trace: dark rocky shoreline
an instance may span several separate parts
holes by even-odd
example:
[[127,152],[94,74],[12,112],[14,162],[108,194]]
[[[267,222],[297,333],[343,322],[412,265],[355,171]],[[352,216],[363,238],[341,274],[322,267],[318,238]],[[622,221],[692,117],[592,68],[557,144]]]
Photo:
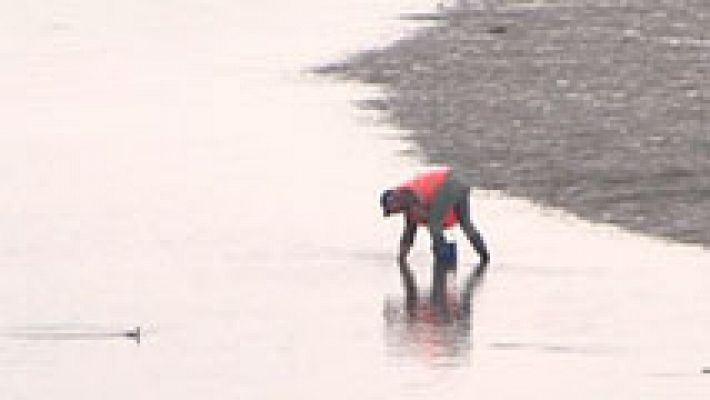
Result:
[[702,0],[646,1],[596,1],[570,0],[539,8],[498,5],[483,10],[463,4],[431,14],[410,15],[406,18],[434,20],[437,24],[381,49],[363,52],[344,61],[318,68],[315,72],[384,86],[386,97],[363,102],[361,106],[383,110],[388,121],[412,133],[404,139],[413,140],[431,162],[447,164],[465,170],[472,186],[503,191],[513,196],[528,198],[546,207],[561,207],[587,220],[613,223],[628,229],[688,243],[710,245],[710,2]]

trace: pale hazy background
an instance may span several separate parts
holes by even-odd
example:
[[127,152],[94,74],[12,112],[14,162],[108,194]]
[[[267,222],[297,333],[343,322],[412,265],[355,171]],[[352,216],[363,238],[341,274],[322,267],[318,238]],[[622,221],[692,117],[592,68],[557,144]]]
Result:
[[[379,190],[424,168],[413,160],[399,157],[398,131],[373,123],[376,115],[356,111],[350,102],[367,97],[375,89],[327,81],[302,73],[308,67],[395,39],[415,24],[396,21],[397,12],[433,9],[431,1],[305,0],[300,2],[154,1],[37,1],[0,3],[0,181],[0,324],[5,333],[39,330],[121,331],[140,324],[147,332],[140,347],[128,340],[26,340],[13,336],[0,339],[0,397],[7,399],[141,399],[422,398],[554,399],[707,398],[709,383],[699,370],[710,361],[710,344],[706,341],[708,293],[701,267],[709,262],[706,251],[628,235],[607,227],[595,227],[491,193],[475,193],[474,213],[493,249],[491,272],[474,305],[474,323],[465,347],[453,354],[446,350],[458,346],[435,330],[409,335],[402,326],[386,327],[382,317],[383,296],[400,293],[394,254],[400,222],[381,219],[376,201]],[[413,257],[421,282],[426,282],[429,258],[424,234]],[[463,257],[473,261],[470,251],[462,245]]]

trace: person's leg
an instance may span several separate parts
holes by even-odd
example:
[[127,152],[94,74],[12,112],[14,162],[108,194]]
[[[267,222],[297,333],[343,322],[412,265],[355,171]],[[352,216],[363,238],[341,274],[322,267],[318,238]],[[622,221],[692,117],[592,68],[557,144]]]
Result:
[[434,304],[439,304],[445,299],[446,277],[446,269],[444,264],[440,260],[438,256],[441,247],[442,247],[445,240],[442,232],[438,230],[438,233],[432,233],[433,267],[432,275],[431,296],[431,302]]
[[449,267],[441,261],[440,256],[444,250],[445,242],[445,238],[443,232],[444,227],[443,224],[445,216],[461,196],[461,187],[454,179],[448,179],[440,189],[430,208],[428,223],[430,233],[432,241],[433,263],[433,272],[431,298],[433,305],[445,313],[445,305],[446,275]]
[[489,261],[489,254],[484,241],[479,231],[474,226],[471,221],[470,210],[470,189],[466,188],[462,193],[461,197],[457,201],[454,206],[454,208],[459,218],[459,224],[467,239],[480,257],[481,265],[485,267]]

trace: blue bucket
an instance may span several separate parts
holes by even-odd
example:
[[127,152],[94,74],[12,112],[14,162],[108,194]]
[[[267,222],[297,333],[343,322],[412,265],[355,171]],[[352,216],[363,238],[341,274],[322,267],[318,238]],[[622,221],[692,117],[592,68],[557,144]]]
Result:
[[457,250],[456,243],[452,241],[453,242],[445,242],[438,256],[438,262],[448,270],[456,271],[457,259]]

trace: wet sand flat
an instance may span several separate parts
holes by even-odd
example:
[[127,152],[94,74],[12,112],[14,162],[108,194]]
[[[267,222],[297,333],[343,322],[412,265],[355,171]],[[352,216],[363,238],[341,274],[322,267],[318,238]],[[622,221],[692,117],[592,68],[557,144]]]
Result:
[[322,67],[320,71],[383,86],[385,95],[360,103],[364,107],[382,110],[386,120],[409,131],[403,138],[414,142],[426,161],[453,165],[467,171],[472,185],[530,199],[544,206],[561,207],[589,220],[614,223],[629,229],[691,243],[710,244],[710,61],[710,4],[705,1],[568,1],[465,1],[437,13],[407,14],[404,18],[435,21],[437,25],[385,47],[364,52],[346,61]]
[[[528,399],[707,399],[710,388],[702,369],[710,366],[705,269],[709,255],[701,249],[639,237],[606,225],[594,225],[493,192],[474,190],[474,213],[495,257],[486,281],[474,297],[473,322],[462,330],[429,325],[388,324],[383,317],[384,298],[399,299],[402,294],[394,256],[401,221],[383,220],[376,202],[380,189],[427,168],[414,158],[399,156],[410,147],[398,139],[407,132],[377,122],[380,113],[353,109],[352,102],[382,95],[380,88],[330,80],[304,73],[307,69],[401,37],[421,23],[397,20],[397,13],[431,12],[429,1],[382,2],[373,0],[252,3],[218,1],[136,2],[29,2],[0,5],[0,34],[2,105],[9,111],[0,122],[0,238],[0,397],[10,399],[248,399]],[[424,290],[432,267],[427,236],[422,233],[411,260]],[[476,259],[462,244],[460,270],[465,273]],[[140,325],[140,345],[129,336]]]

